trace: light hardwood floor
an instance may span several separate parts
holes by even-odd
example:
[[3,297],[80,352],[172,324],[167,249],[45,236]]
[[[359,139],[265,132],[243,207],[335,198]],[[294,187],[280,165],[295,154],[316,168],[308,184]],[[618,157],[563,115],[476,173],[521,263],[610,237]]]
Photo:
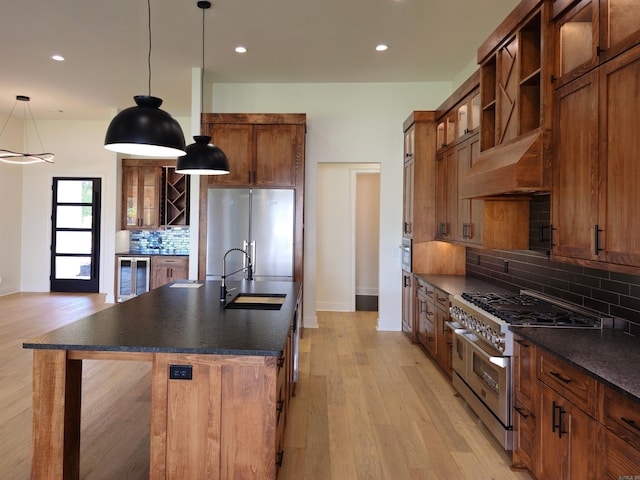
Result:
[[[442,374],[418,347],[409,343],[400,332],[376,332],[376,312],[340,313],[318,312],[319,329],[306,329],[300,348],[300,379],[287,422],[284,463],[278,480],[418,480],[488,480],[529,479],[528,474],[510,471],[509,457],[479,423]],[[83,377],[81,469],[83,479],[147,479],[150,405],[150,365],[136,362],[84,361]],[[0,368],[2,383],[0,396],[0,480],[29,479],[31,440],[31,351],[20,348],[23,341],[107,307],[100,296],[21,293],[0,298]]]

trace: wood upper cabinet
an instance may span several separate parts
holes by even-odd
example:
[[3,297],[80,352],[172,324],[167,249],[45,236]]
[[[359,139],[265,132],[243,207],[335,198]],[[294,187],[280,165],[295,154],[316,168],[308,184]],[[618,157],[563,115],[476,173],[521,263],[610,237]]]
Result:
[[637,161],[637,153],[640,149],[640,139],[637,134],[639,122],[640,93],[629,85],[636,85],[640,74],[640,45],[622,54],[591,72],[558,90],[557,115],[557,129],[555,133],[554,195],[552,207],[553,243],[552,254],[557,257],[609,264],[636,267],[640,264],[640,213],[635,206],[636,191],[640,180],[640,166]]
[[412,238],[414,243],[423,243],[434,239],[435,225],[435,181],[433,173],[435,168],[436,134],[435,112],[431,111],[414,111],[403,123],[404,140],[403,187],[403,237]]
[[160,217],[159,213],[162,172],[161,166],[155,166],[145,165],[143,161],[139,163],[135,160],[123,160],[122,177],[122,229],[136,230],[145,229],[157,229],[160,224]]
[[202,134],[211,136],[212,142],[224,151],[229,161],[230,171],[229,175],[209,176],[208,181],[209,186],[218,186],[295,187],[302,176],[304,165],[304,147],[306,114],[264,114],[202,114]]
[[438,155],[436,165],[436,238],[442,240],[455,240],[457,230],[458,178],[457,152],[455,148],[451,148]]
[[404,133],[405,156],[404,154],[403,177],[403,236],[406,238],[412,238],[413,234],[414,214],[413,210],[414,206],[415,178],[415,157],[414,153],[415,143],[415,125],[413,125]]
[[556,104],[556,117],[554,133],[554,147],[556,153],[553,160],[552,231],[552,254],[571,258],[596,259],[593,228],[598,222],[598,133],[598,76],[593,72],[558,90]]
[[[480,245],[483,243],[483,229],[484,201],[477,199],[470,199],[458,198],[458,208],[456,238],[458,242]],[[458,187],[463,178],[475,163],[479,157],[480,153],[480,136],[476,134],[463,142],[456,146],[457,164],[458,172]]]
[[545,116],[545,106],[551,104],[551,87],[548,83],[547,71],[552,58],[552,52],[544,49],[545,42],[550,41],[552,34],[548,21],[548,2],[530,1],[525,0],[510,14],[496,31],[478,50],[478,59],[481,66],[480,84],[481,130],[481,150],[485,151],[495,146],[506,143],[524,134],[539,128],[549,128],[549,120]]
[[559,87],[576,78],[592,68],[609,60],[640,42],[640,10],[635,0],[554,0],[551,13],[555,24],[555,45],[556,51],[554,68],[555,86]]

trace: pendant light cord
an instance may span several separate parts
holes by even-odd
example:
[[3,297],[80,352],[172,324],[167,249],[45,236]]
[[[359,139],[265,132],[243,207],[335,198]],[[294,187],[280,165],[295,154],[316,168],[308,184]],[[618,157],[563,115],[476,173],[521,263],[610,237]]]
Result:
[[200,108],[201,106],[200,114],[202,115],[204,107],[204,100],[203,96],[204,92],[204,79],[205,57],[205,13],[206,9],[202,7],[202,57],[201,78],[200,89],[201,99],[200,97],[201,103]]
[[148,59],[148,95],[151,96],[151,48],[152,44],[151,31],[151,6],[150,4],[151,0],[147,0],[148,8],[148,38],[149,42]]

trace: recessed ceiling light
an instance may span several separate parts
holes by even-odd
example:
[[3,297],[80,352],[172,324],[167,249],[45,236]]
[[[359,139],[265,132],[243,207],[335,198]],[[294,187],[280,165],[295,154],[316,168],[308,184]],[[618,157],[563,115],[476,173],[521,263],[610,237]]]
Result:
[[380,44],[376,46],[376,51],[386,51],[388,48],[388,46],[384,44]]
[[238,53],[246,53],[248,51],[246,47],[242,46],[238,46],[235,48],[235,52]]
[[64,61],[65,59],[62,55],[56,54],[54,55],[52,55],[51,58],[56,61]]

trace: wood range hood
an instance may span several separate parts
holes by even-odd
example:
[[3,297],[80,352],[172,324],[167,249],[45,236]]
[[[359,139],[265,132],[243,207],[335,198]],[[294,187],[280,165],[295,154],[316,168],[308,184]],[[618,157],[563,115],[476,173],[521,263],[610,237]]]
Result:
[[550,144],[550,132],[537,128],[510,141],[498,145],[481,153],[478,160],[474,163],[468,172],[461,180],[458,195],[462,198],[485,198],[519,196],[551,191]]

